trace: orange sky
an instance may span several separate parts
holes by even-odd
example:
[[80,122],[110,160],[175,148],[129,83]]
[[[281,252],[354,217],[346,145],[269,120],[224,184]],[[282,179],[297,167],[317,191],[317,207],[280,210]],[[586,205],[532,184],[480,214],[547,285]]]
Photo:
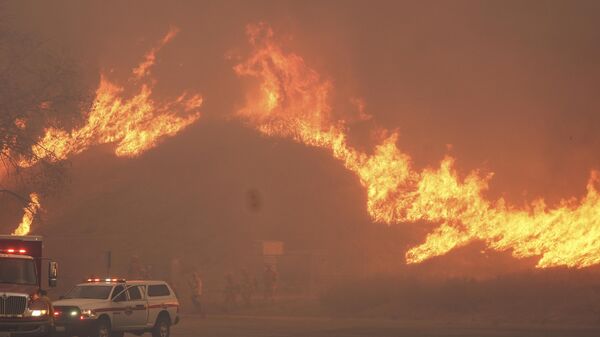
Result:
[[[230,68],[249,50],[243,28],[250,22],[267,21],[287,39],[287,45],[305,58],[310,65],[332,81],[335,88],[335,114],[346,117],[358,115],[348,98],[359,97],[365,102],[365,111],[374,118],[350,125],[350,140],[359,148],[370,149],[377,141],[371,130],[381,127],[399,130],[401,148],[413,157],[418,167],[435,166],[448,152],[457,159],[456,165],[462,175],[475,168],[495,173],[490,185],[490,196],[504,196],[517,205],[541,196],[552,202],[566,197],[583,195],[590,170],[600,168],[599,102],[594,91],[600,76],[598,37],[598,3],[580,1],[576,6],[561,2],[507,2],[489,3],[463,1],[449,3],[397,2],[329,2],[306,6],[299,2],[238,2],[162,4],[158,2],[107,3],[99,1],[82,3],[63,2],[53,3],[16,2],[9,5],[13,27],[41,36],[53,47],[65,50],[81,61],[91,84],[97,82],[98,71],[107,71],[117,78],[126,79],[130,68],[172,24],[180,28],[180,35],[162,52],[154,75],[158,78],[157,95],[172,96],[189,88],[205,96],[202,124],[227,119],[244,101],[243,86]],[[319,159],[310,154],[302,154],[298,170],[314,165]],[[234,143],[238,134],[232,132],[226,135]],[[340,190],[330,190],[332,196],[339,195]],[[245,147],[239,155],[250,155]]]

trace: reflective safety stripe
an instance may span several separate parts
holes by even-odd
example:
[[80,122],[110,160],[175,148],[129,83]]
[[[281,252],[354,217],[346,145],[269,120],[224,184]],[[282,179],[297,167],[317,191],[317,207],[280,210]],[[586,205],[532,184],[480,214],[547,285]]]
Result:
[[149,309],[160,308],[175,307],[179,307],[179,305],[177,304],[154,304],[156,305],[152,305],[148,306]]
[[111,311],[115,312],[122,311],[129,311],[140,310],[144,310],[147,308],[139,308],[133,307],[127,308],[105,308],[95,309],[92,311],[97,312],[107,312]]

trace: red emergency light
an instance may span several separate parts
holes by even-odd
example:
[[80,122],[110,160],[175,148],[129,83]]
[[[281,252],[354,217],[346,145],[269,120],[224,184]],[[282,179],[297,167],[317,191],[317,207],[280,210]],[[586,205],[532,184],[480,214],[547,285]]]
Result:
[[88,283],[107,282],[124,282],[127,280],[120,278],[122,279],[116,278],[89,278],[86,280]]
[[0,250],[0,253],[13,254],[26,254],[27,252],[27,250],[25,249],[19,248],[21,249],[9,248],[8,249],[4,249]]

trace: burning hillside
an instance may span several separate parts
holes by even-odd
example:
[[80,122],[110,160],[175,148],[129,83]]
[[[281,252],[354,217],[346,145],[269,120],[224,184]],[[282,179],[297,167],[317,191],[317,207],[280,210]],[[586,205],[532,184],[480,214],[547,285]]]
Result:
[[[490,250],[509,251],[517,258],[540,257],[536,267],[543,268],[556,266],[585,267],[600,263],[600,221],[600,196],[597,191],[598,173],[591,172],[586,195],[579,199],[567,198],[549,206],[544,199],[535,199],[522,206],[512,204],[503,198],[493,199],[485,197],[493,174],[474,169],[462,178],[455,167],[456,158],[449,155],[440,160],[439,166],[417,169],[412,155],[398,147],[399,133],[392,130],[384,130],[385,139],[371,151],[364,151],[350,144],[348,127],[352,120],[334,117],[335,106],[331,103],[334,90],[333,81],[315,71],[300,55],[286,51],[266,23],[248,25],[247,32],[252,50],[247,59],[234,67],[235,75],[256,79],[256,89],[246,93],[246,105],[235,114],[264,135],[287,138],[312,147],[324,148],[348,170],[355,174],[366,191],[368,213],[375,222],[389,224],[412,223],[423,221],[439,225],[425,237],[425,243],[409,248],[405,256],[407,263],[418,263],[476,241],[483,241]],[[33,151],[35,158],[21,158],[20,166],[26,168],[35,165],[37,160],[47,158],[53,161],[62,161],[98,144],[113,144],[115,156],[134,157],[156,146],[163,138],[173,136],[197,120],[203,99],[200,95],[185,91],[177,97],[159,102],[152,97],[156,82],[151,73],[159,51],[177,35],[178,29],[172,28],[131,72],[131,77],[124,86],[111,81],[106,74],[102,74],[90,111],[84,113],[84,124],[70,130],[49,127]],[[355,101],[364,119],[364,101]],[[26,127],[28,121],[16,121]]]
[[[177,97],[166,101],[157,101],[152,98],[153,88],[157,81],[150,76],[150,70],[156,61],[156,53],[176,36],[178,29],[172,28],[158,44],[147,53],[144,60],[132,70],[132,76],[125,87],[110,81],[106,75],[102,75],[90,111],[83,113],[85,120],[82,126],[71,130],[63,130],[50,127],[45,130],[45,135],[32,148],[32,158],[20,158],[19,167],[26,168],[33,166],[40,160],[61,161],[78,154],[95,145],[104,144],[114,144],[114,152],[117,157],[134,157],[156,146],[163,138],[173,136],[200,118],[199,109],[203,103],[202,95],[184,92]],[[15,231],[13,235],[25,235],[29,233],[35,213],[40,206],[39,195],[32,193],[30,206],[26,208],[22,222]],[[25,127],[27,121],[17,121]],[[46,101],[46,106],[53,103]],[[130,90],[134,94],[127,94]]]
[[[0,5],[0,221],[3,225],[0,284],[21,298],[24,324],[38,310],[48,328],[71,332],[67,325],[90,320],[88,335],[141,332],[115,315],[130,302],[142,305],[145,330],[182,336],[300,335],[305,336],[596,336],[600,334],[600,156],[600,100],[594,89],[600,79],[598,36],[600,29],[600,2],[402,1],[252,1],[118,2],[62,1],[8,1]],[[170,295],[166,305],[151,305],[157,292],[166,294],[164,286],[144,280],[165,281]],[[66,292],[77,285],[101,289],[103,294]],[[17,330],[10,317],[0,318],[0,330]],[[8,261],[27,267],[9,275]],[[79,308],[80,315],[64,318],[66,307]],[[124,303],[115,303],[115,297],[125,282]],[[36,303],[50,301],[44,314]],[[95,285],[82,285],[91,275]],[[27,272],[36,282],[20,277]]]
[[503,199],[487,200],[483,195],[493,174],[483,175],[474,170],[464,179],[460,179],[454,167],[455,158],[445,157],[438,167],[418,171],[413,167],[410,156],[396,146],[397,136],[394,132],[370,154],[359,151],[349,145],[347,139],[346,120],[332,120],[330,100],[333,84],[307,65],[301,56],[284,50],[277,41],[271,28],[267,24],[248,25],[247,31],[253,50],[248,59],[234,68],[238,75],[256,78],[259,86],[257,93],[248,96],[246,106],[237,114],[265,135],[291,138],[305,145],[326,148],[350,170],[356,174],[367,191],[369,213],[375,221],[391,224],[422,220],[441,224],[426,237],[425,243],[410,249],[406,254],[407,263],[418,263],[432,257],[445,254],[451,250],[477,240],[484,241],[491,250],[512,250],[513,255],[518,258],[540,256],[537,267],[542,268],[557,266],[584,267],[600,263],[600,196],[596,188],[598,174],[593,171],[587,187],[587,194],[582,200],[565,199],[555,206],[547,206],[543,199],[533,201],[523,209],[509,204]]
[[[124,87],[120,86],[109,81],[106,76],[102,75],[91,110],[87,115],[86,123],[79,128],[69,131],[49,128],[40,143],[36,145],[34,152],[39,159],[50,155],[56,160],[65,160],[71,155],[80,153],[91,146],[99,144],[115,144],[115,154],[118,156],[133,157],[157,145],[161,138],[174,135],[200,117],[198,110],[202,104],[202,97],[197,94],[182,93],[179,97],[165,102],[156,102],[151,98],[152,90],[155,80],[149,76],[149,71],[156,61],[156,53],[177,34],[177,30],[173,29],[160,41],[158,46],[152,49],[141,63],[133,69],[130,82],[135,89],[135,94],[128,97],[124,95]],[[25,160],[21,166],[28,166],[35,163]],[[183,116],[179,116],[176,112],[181,112]]]

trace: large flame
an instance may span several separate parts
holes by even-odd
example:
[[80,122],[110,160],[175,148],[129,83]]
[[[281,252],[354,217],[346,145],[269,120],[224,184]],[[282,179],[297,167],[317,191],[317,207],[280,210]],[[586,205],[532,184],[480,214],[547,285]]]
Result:
[[33,222],[36,215],[41,207],[39,200],[39,196],[35,193],[30,193],[30,200],[27,207],[23,208],[24,214],[21,222],[12,234],[18,236],[23,236],[29,234],[31,229],[31,225]]
[[329,99],[333,85],[308,66],[300,56],[283,50],[267,24],[249,25],[247,31],[252,49],[248,59],[233,69],[239,75],[258,79],[258,90],[248,95],[246,104],[237,114],[265,135],[291,138],[304,144],[327,149],[350,170],[355,173],[367,191],[369,213],[375,221],[386,223],[414,222],[422,220],[440,224],[421,245],[411,248],[406,254],[407,263],[417,263],[477,240],[485,242],[489,248],[496,250],[511,250],[515,257],[539,257],[537,268],[557,266],[583,267],[600,263],[600,196],[595,187],[600,175],[593,171],[587,187],[587,195],[580,200],[563,200],[555,207],[549,209],[542,200],[536,200],[526,207],[509,206],[503,199],[491,201],[483,197],[492,174],[482,175],[476,170],[461,180],[454,168],[454,159],[450,157],[443,158],[438,169],[417,170],[411,166],[411,158],[397,147],[397,134],[393,133],[369,154],[357,150],[349,145],[344,121],[334,120]]
[[[48,128],[40,143],[34,147],[33,151],[37,158],[45,158],[51,156],[53,160],[63,160],[72,155],[80,153],[93,145],[110,143],[115,145],[115,155],[120,156],[136,156],[153,147],[164,137],[174,135],[198,119],[200,115],[198,110],[203,101],[201,95],[184,93],[172,100],[164,102],[158,102],[152,99],[152,92],[155,81],[149,77],[150,71],[156,60],[156,53],[177,34],[177,30],[173,28],[146,56],[144,60],[132,70],[132,79],[128,83],[132,85],[135,95],[125,95],[125,88],[108,80],[106,76],[102,75],[91,109],[87,114],[86,122],[80,127],[70,131],[53,128]],[[35,164],[35,160],[24,160],[21,164],[26,167]]]
[[[166,102],[158,102],[152,99],[152,90],[156,81],[149,77],[151,67],[155,64],[157,52],[176,36],[178,29],[172,28],[146,55],[144,59],[132,72],[132,79],[128,82],[133,88],[126,88],[112,82],[102,75],[90,110],[86,115],[85,123],[81,127],[71,130],[63,130],[55,128],[48,128],[38,144],[31,149],[35,157],[20,159],[19,164],[23,168],[33,166],[39,159],[47,158],[53,161],[64,160],[85,150],[94,145],[103,144],[115,144],[115,152],[116,156],[134,157],[156,146],[162,138],[174,135],[200,118],[199,109],[203,101],[201,95],[184,93],[178,97]],[[31,196],[31,204],[25,210],[23,220],[13,235],[27,235],[36,212],[40,208],[38,196],[34,192]],[[25,121],[16,121],[18,127],[26,127]],[[126,95],[126,91],[134,91],[133,95]]]

